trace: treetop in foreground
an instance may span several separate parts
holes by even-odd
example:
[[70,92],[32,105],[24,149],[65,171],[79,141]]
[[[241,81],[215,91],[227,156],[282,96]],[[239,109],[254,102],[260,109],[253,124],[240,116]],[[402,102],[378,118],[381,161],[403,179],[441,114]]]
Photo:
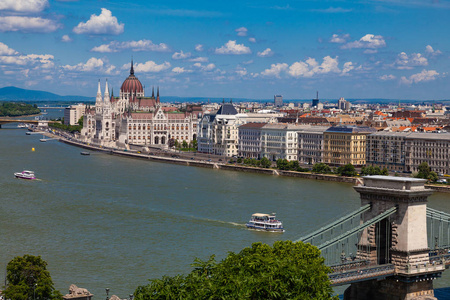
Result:
[[229,252],[226,258],[217,263],[213,254],[207,261],[196,260],[192,265],[194,269],[187,275],[165,276],[160,279],[150,280],[150,284],[138,287],[135,292],[135,300],[164,299],[338,299],[332,296],[333,292],[327,275],[330,269],[324,265],[324,260],[319,251],[315,246],[301,242],[294,243],[290,241],[276,241],[272,247],[262,243],[255,243],[250,247],[245,248],[238,253]]
[[49,272],[46,268],[47,264],[40,256],[24,255],[23,257],[17,256],[8,263],[6,277],[7,281],[7,285],[3,293],[6,299],[16,300],[33,299],[39,300],[50,299],[62,299],[62,296],[60,292],[54,289],[52,280]]

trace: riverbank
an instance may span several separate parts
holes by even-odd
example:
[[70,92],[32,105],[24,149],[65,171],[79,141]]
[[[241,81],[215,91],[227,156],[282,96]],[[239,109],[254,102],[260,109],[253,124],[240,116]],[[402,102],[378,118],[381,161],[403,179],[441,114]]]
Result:
[[[174,155],[176,157],[163,156],[152,153],[141,153],[140,151],[132,150],[122,150],[83,143],[76,140],[46,132],[44,135],[54,138],[58,138],[62,142],[78,147],[93,151],[103,152],[108,154],[135,158],[174,164],[207,168],[246,172],[270,175],[302,178],[338,182],[349,183],[354,185],[363,184],[363,178],[359,177],[347,177],[329,174],[315,174],[307,172],[288,171],[245,166],[236,164],[229,164],[222,162],[213,162],[205,160],[201,160],[194,157],[190,159],[181,158]],[[439,192],[450,193],[450,187],[446,185],[441,185],[427,184],[426,187]]]

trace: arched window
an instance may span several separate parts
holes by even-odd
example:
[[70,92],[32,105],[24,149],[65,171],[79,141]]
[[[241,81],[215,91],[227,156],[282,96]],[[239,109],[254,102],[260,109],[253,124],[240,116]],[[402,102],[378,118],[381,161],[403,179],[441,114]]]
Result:
[[164,135],[161,139],[161,144],[165,144],[165,140],[166,140]]
[[159,137],[157,136],[155,136],[155,144],[159,144]]

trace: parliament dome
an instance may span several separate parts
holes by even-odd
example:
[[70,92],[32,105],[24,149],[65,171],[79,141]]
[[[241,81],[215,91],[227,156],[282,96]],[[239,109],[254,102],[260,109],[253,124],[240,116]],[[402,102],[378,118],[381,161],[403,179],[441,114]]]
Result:
[[130,74],[127,78],[123,83],[121,87],[121,92],[123,93],[140,94],[144,92],[143,87],[141,83],[138,78],[134,75],[133,62],[131,64]]

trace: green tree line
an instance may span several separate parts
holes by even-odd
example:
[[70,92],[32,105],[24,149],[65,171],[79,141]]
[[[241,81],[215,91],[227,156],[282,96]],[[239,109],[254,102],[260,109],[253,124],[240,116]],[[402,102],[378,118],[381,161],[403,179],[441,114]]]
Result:
[[35,103],[34,105],[22,103],[7,102],[3,102],[1,103],[0,104],[0,117],[13,117],[27,115],[39,114],[41,112]]

